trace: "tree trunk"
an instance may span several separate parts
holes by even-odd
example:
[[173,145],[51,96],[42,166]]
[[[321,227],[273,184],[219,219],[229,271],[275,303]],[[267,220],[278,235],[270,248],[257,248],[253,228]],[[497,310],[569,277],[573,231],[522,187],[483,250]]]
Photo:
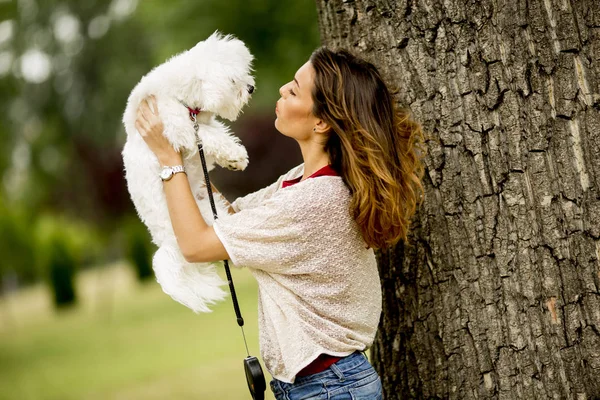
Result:
[[322,42],[329,47],[343,46],[373,61],[399,90],[398,101],[411,109],[428,134],[424,202],[415,218],[410,241],[378,255],[384,292],[384,312],[372,355],[383,382],[386,400],[411,398],[600,399],[600,0],[376,0],[317,0]]

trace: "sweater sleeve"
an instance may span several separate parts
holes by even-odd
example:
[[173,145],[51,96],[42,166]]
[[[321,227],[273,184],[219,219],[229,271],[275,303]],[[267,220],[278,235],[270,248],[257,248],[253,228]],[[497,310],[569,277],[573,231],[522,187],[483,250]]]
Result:
[[310,243],[307,239],[314,236],[310,232],[314,225],[307,213],[295,203],[289,200],[290,196],[279,193],[258,206],[244,209],[234,214],[230,214],[220,218],[212,225],[216,234],[225,248],[232,263],[237,267],[245,267],[283,274],[294,273],[296,266],[302,265],[303,260],[307,257]]
[[238,198],[231,204],[236,213],[242,210],[254,207],[271,197],[281,186],[284,180],[289,180],[302,170],[303,164],[301,164],[282,175],[272,184],[264,188],[257,191]]
[[236,212],[249,208],[251,208],[255,206],[271,196],[277,189],[281,187],[282,176],[277,181],[270,185],[264,188],[252,193],[248,194],[245,196],[237,198],[231,205]]

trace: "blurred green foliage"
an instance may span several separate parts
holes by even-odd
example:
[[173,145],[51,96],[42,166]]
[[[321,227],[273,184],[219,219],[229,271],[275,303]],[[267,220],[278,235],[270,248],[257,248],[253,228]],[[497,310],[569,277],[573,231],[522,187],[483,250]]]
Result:
[[76,270],[76,262],[67,244],[61,236],[55,236],[52,241],[49,247],[49,253],[48,274],[50,286],[53,294],[54,305],[59,308],[75,304],[76,300],[74,281]]
[[9,274],[19,276],[20,280],[27,282],[33,281],[38,274],[36,270],[35,247],[35,243],[34,232],[32,228],[33,219],[30,213],[20,207],[15,206],[10,208],[0,199],[0,253],[2,256],[2,261],[0,264],[0,276]]
[[[47,253],[31,239],[39,215],[66,215],[68,220],[91,225],[108,246],[116,244],[110,238],[121,225],[121,219],[134,213],[125,185],[120,152],[125,139],[121,118],[128,95],[139,79],[153,67],[173,55],[191,47],[217,30],[235,35],[244,41],[255,56],[257,90],[245,112],[250,121],[259,120],[267,113],[272,114],[280,85],[290,80],[297,68],[305,62],[319,43],[316,9],[313,1],[247,0],[158,0],[146,1],[126,0],[99,1],[93,0],[17,0],[0,2],[0,107],[4,112],[0,113],[0,246],[6,260],[0,271],[16,270],[22,282],[35,277],[34,262],[48,255],[34,256],[38,252]],[[123,247],[116,243],[117,251],[83,252],[100,256],[122,256]]]
[[51,248],[55,242],[60,241],[67,247],[67,251],[71,254],[76,264],[81,265],[86,264],[88,265],[99,259],[104,251],[106,240],[104,236],[94,225],[86,223],[79,219],[70,218],[63,215],[55,214],[45,214],[43,215],[37,215],[33,230],[32,242],[36,249],[36,264],[42,268],[38,272],[45,273],[46,267],[50,261]]
[[150,236],[148,230],[138,218],[130,218],[123,221],[126,244],[126,255],[135,270],[137,279],[143,281],[154,278],[154,273],[152,267],[152,258],[155,251],[156,247],[152,245]]
[[102,241],[92,225],[76,220],[71,220],[63,216],[49,215],[38,216],[29,239],[30,245],[33,249],[38,276],[43,277],[49,284],[53,297],[54,305],[59,308],[76,303],[75,278],[76,274],[83,264],[88,264],[98,260],[102,245]]

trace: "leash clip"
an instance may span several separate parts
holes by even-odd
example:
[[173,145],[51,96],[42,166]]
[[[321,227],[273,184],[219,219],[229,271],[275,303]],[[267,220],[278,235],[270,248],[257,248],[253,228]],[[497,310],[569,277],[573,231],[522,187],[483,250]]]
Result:
[[197,119],[197,115],[201,112],[201,108],[196,108],[194,109],[190,107],[186,104],[180,101],[180,103],[188,109],[190,118],[193,123],[193,127],[196,134],[197,143],[200,147],[201,146],[201,142],[199,137],[198,135],[199,125]]
[[191,119],[194,123],[193,127],[195,132],[197,133],[199,128],[199,124],[198,124],[196,116],[198,114],[190,112],[190,117]]

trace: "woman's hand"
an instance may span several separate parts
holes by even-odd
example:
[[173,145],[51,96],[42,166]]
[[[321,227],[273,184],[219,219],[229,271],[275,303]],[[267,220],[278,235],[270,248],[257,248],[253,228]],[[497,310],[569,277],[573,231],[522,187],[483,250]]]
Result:
[[180,153],[176,151],[163,134],[164,127],[159,114],[155,96],[151,96],[143,100],[138,108],[135,126],[138,131],[150,149],[156,156],[161,164],[170,166],[182,164],[182,159]]

